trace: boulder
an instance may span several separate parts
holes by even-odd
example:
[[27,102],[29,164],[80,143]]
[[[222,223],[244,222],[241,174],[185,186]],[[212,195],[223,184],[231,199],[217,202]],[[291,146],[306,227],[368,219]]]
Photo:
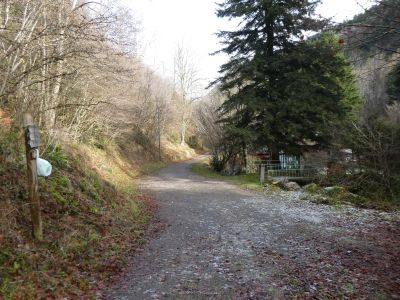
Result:
[[299,184],[295,182],[287,182],[284,186],[285,189],[289,191],[297,191],[301,190],[301,188]]
[[277,182],[277,185],[283,189],[289,191],[297,191],[301,190],[301,188],[299,184],[295,182],[290,182],[286,180],[282,180],[282,181]]

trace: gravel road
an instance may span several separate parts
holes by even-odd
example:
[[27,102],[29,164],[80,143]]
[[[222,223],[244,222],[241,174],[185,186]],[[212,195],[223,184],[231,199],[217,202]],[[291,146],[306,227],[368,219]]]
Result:
[[245,190],[226,182],[212,180],[193,174],[189,169],[194,160],[168,166],[142,182],[142,188],[153,195],[159,207],[159,217],[166,224],[165,228],[148,242],[142,252],[130,261],[123,276],[107,293],[106,299],[262,299],[319,298],[400,299],[399,226],[399,213],[388,213],[350,208],[338,208],[310,203],[300,199],[300,192],[288,192],[265,194]]

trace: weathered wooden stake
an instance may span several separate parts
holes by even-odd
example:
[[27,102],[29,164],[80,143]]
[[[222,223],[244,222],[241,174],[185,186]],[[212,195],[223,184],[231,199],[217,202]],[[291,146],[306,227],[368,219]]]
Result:
[[260,181],[262,184],[265,180],[265,165],[263,164],[261,164],[260,169]]
[[27,174],[28,182],[29,198],[30,208],[32,223],[32,227],[33,237],[37,240],[42,240],[43,236],[42,222],[41,217],[40,204],[40,200],[38,194],[38,187],[37,164],[37,151],[39,140],[38,131],[36,130],[36,135],[31,134],[37,129],[34,124],[32,115],[26,112],[23,117],[23,124],[25,136],[26,157],[27,163]]
[[159,161],[163,160],[162,159],[161,156],[161,132],[160,115],[160,109],[161,108],[157,107],[157,119],[158,135],[158,151]]

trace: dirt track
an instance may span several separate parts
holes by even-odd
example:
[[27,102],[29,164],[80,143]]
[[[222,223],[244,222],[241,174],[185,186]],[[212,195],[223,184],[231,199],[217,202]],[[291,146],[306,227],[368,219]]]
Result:
[[143,189],[154,195],[159,208],[159,215],[167,227],[149,241],[141,254],[133,258],[120,282],[108,291],[107,299],[283,299],[296,297],[303,298],[365,298],[400,299],[399,224],[398,214],[390,214],[350,208],[337,208],[309,203],[298,199],[299,193],[285,193],[266,195],[244,190],[225,182],[210,180],[190,172],[191,161],[172,165],[145,179],[142,183]]

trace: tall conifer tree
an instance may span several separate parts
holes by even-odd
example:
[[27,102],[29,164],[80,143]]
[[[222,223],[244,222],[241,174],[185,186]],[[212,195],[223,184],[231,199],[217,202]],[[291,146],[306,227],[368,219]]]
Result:
[[300,154],[312,148],[323,148],[330,144],[332,130],[336,122],[344,119],[358,99],[353,83],[354,79],[348,64],[341,52],[340,45],[332,34],[322,34],[310,41],[304,41],[304,35],[308,32],[318,32],[325,26],[324,21],[315,17],[314,10],[320,1],[262,0],[224,0],[217,11],[217,16],[240,20],[239,30],[233,31],[221,31],[218,35],[222,40],[223,47],[219,52],[227,53],[230,57],[229,61],[220,67],[220,78],[215,82],[226,95],[227,100],[220,109],[222,116],[221,122],[225,122],[228,136],[237,134],[243,141],[249,141],[258,146],[267,146],[275,153],[282,150],[292,154]]

